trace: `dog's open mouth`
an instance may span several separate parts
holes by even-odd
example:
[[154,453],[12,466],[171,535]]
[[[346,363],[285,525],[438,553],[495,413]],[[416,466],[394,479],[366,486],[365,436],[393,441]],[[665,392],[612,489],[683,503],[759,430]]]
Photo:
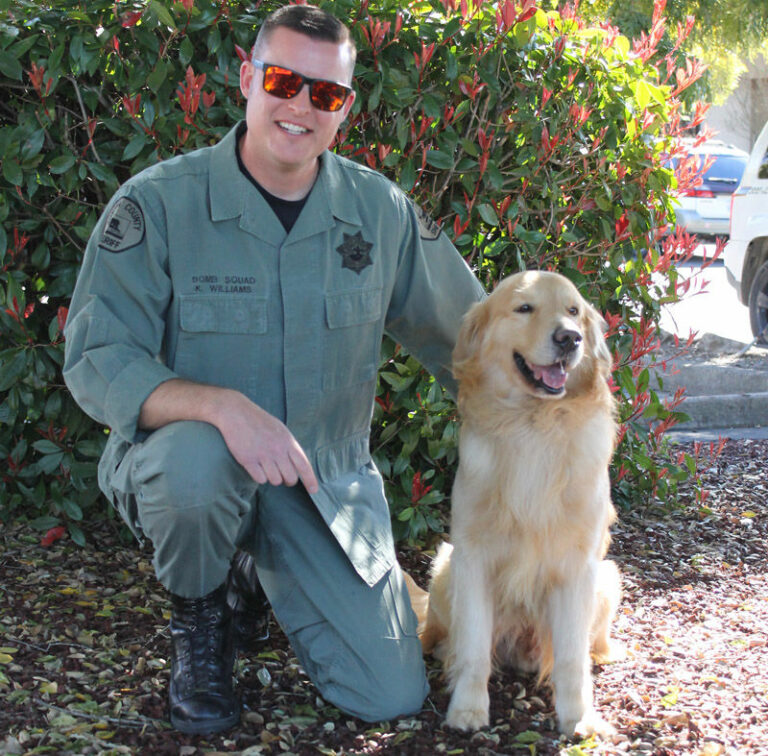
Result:
[[568,376],[564,360],[545,366],[534,365],[527,362],[523,356],[515,351],[514,356],[516,365],[529,384],[538,389],[542,389],[548,393],[555,395],[563,393]]

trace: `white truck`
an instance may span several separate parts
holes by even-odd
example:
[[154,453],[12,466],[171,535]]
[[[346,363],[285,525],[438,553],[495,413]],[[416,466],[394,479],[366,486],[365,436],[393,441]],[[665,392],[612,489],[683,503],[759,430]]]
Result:
[[740,184],[731,197],[730,235],[724,254],[724,259],[728,280],[735,288],[740,301],[749,307],[751,328],[754,336],[764,343],[768,343],[768,124],[766,122],[751,152]]

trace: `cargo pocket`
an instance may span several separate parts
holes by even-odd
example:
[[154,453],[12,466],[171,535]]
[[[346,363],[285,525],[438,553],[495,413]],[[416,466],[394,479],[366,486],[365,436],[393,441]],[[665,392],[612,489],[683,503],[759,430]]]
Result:
[[100,461],[98,471],[99,487],[111,504],[119,514],[136,539],[141,543],[144,536],[139,518],[136,492],[131,479],[132,456],[136,447],[112,434]]

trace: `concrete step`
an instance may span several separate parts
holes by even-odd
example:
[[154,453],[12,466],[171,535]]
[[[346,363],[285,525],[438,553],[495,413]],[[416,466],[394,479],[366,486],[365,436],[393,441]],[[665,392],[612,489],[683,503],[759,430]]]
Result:
[[762,393],[768,392],[768,371],[732,366],[704,364],[677,365],[678,372],[667,371],[661,374],[664,394],[674,394],[679,387],[684,387],[689,397],[715,395]]
[[[734,437],[765,437],[768,432],[768,348],[752,345],[747,346],[712,334],[704,333],[692,343],[687,353],[675,353],[678,348],[674,339],[669,333],[663,337],[662,344],[667,353],[667,370],[660,373],[663,385],[660,395],[670,397],[680,388],[684,388],[686,398],[678,408],[691,417],[691,421],[673,426],[672,435],[695,438],[713,434]],[[650,387],[658,390],[656,381],[652,379]]]
[[696,395],[688,396],[678,408],[690,416],[690,421],[674,426],[676,430],[700,430],[716,428],[768,428],[768,391],[756,393]]

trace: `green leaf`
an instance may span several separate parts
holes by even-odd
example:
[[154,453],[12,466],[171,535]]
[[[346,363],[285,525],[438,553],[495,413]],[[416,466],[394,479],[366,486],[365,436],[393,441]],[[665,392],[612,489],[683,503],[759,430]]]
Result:
[[495,227],[499,225],[499,220],[496,212],[488,203],[479,204],[478,210],[482,218],[487,224]]
[[0,52],[0,73],[1,73],[8,78],[16,80],[21,80],[23,71],[22,66],[14,55],[5,49]]
[[60,518],[48,515],[32,519],[28,522],[29,526],[38,531],[46,531],[61,524]]
[[186,36],[179,47],[179,59],[182,65],[186,67],[191,62],[194,55],[194,47],[188,36],[187,38]]
[[430,149],[427,153],[426,161],[430,166],[444,170],[450,169],[453,165],[453,157],[449,154],[438,150]]
[[161,59],[156,65],[154,69],[147,78],[147,84],[153,92],[157,92],[162,85],[168,80],[168,67]]
[[108,183],[116,183],[116,178],[112,170],[99,163],[93,162],[87,162],[88,168],[92,175],[100,181]]
[[8,182],[18,186],[22,184],[24,179],[23,172],[18,162],[14,159],[6,157],[3,161],[3,175]]
[[49,164],[49,171],[54,174],[61,174],[66,172],[74,166],[75,162],[75,157],[71,154],[66,154],[53,159]]
[[104,445],[101,441],[95,440],[83,440],[77,443],[77,452],[88,458],[100,458]]
[[8,52],[12,53],[17,59],[21,58],[26,53],[33,47],[39,38],[40,35],[36,34],[32,34],[25,39],[23,39],[15,43],[8,48]]
[[63,451],[56,454],[48,454],[40,458],[36,463],[38,467],[43,473],[48,474],[58,470],[64,456]]
[[417,175],[415,167],[412,159],[408,159],[403,165],[400,173],[399,182],[400,186],[407,192],[410,192],[416,181]]
[[15,418],[16,414],[7,401],[0,405],[0,423],[11,424]]
[[176,28],[175,22],[169,10],[161,3],[156,0],[149,0],[148,7],[157,17],[160,23],[172,29]]
[[45,133],[43,129],[38,129],[30,135],[24,143],[21,150],[21,157],[22,161],[26,161],[36,156],[41,151],[45,137]]
[[[27,365],[27,358],[24,350],[19,349],[11,359],[7,361],[0,361],[0,392],[8,391],[25,373]],[[5,354],[13,350],[8,350]]]
[[64,511],[71,520],[80,521],[83,519],[83,512],[79,505],[69,499],[64,499],[61,504]]
[[124,160],[131,160],[139,154],[147,142],[147,135],[143,132],[136,135],[125,147],[123,151],[122,158]]
[[647,108],[652,98],[649,84],[645,80],[641,80],[635,83],[634,93],[638,108],[641,111]]
[[533,731],[525,731],[515,736],[514,740],[518,743],[527,744],[531,744],[539,742],[542,738],[541,734],[537,732]]
[[62,451],[61,447],[57,444],[47,439],[42,439],[32,444],[33,448],[43,454],[49,454],[58,453]]

